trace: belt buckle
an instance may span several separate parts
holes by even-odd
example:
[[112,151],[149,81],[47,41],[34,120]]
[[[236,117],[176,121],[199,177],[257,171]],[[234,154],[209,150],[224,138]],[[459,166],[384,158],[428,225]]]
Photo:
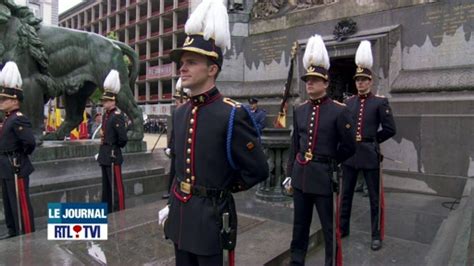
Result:
[[361,142],[362,140],[362,136],[360,135],[356,135],[356,140],[357,142]]
[[191,195],[191,184],[186,182],[180,182],[180,188],[181,192],[182,192],[189,195],[190,193]]
[[307,153],[306,151],[304,158],[305,156],[306,161],[311,161],[313,157],[313,154],[312,153],[308,151]]

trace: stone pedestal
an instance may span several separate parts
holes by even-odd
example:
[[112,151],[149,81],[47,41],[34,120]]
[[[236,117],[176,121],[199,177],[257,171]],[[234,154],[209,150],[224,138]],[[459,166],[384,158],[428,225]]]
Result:
[[256,193],[257,198],[267,201],[276,202],[286,201],[290,199],[283,194],[281,184],[287,175],[286,168],[291,140],[290,134],[291,130],[289,129],[275,129],[265,129],[262,137],[262,141],[268,160],[270,175],[268,179],[260,184]]

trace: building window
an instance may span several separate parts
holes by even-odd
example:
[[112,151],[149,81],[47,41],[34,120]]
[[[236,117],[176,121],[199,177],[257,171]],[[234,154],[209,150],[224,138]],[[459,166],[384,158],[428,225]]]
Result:
[[29,9],[33,12],[34,16],[38,18],[42,18],[41,10],[41,6],[39,4],[33,3],[29,3],[28,5]]

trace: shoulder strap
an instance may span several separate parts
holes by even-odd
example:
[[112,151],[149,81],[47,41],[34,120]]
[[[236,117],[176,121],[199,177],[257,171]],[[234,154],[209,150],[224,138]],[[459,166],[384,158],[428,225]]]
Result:
[[261,134],[260,129],[259,129],[255,120],[248,106],[244,105],[241,107],[243,107],[249,116],[252,122],[252,123],[256,130],[258,139],[259,139],[260,142],[261,138]]
[[232,145],[232,139],[234,122],[236,110],[237,109],[236,106],[233,106],[231,110],[229,118],[227,131],[226,146],[226,152],[228,161],[231,166],[234,170],[237,170],[237,167],[232,157],[232,149],[231,151]]

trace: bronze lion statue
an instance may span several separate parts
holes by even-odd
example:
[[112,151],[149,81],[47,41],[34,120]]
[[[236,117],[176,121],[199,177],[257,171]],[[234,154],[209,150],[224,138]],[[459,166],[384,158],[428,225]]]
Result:
[[[44,117],[43,112],[44,105],[50,98],[64,96],[65,118],[59,129],[54,132],[42,137],[45,140],[62,140],[76,127],[81,123],[87,100],[97,88],[102,88],[103,81],[111,69],[115,69],[119,72],[122,86],[117,98],[117,105],[132,121],[128,134],[130,140],[143,140],[143,118],[141,109],[137,105],[131,92],[137,77],[139,63],[137,53],[126,44],[106,38],[98,34],[58,27],[41,25],[41,20],[35,17],[27,7],[18,6],[11,0],[0,0],[0,62],[16,61],[23,79],[24,101],[22,111],[30,118],[36,136],[41,138]],[[124,55],[130,59],[130,66],[125,62]]]

